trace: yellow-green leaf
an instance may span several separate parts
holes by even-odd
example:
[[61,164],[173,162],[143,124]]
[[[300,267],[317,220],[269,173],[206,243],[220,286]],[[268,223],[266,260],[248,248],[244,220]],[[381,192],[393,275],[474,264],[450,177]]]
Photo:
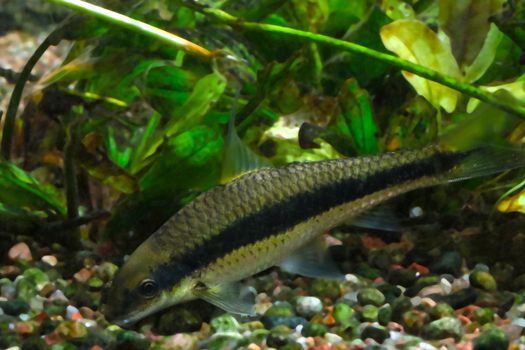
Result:
[[447,35],[450,39],[451,43],[452,51],[460,66],[467,66],[472,64],[482,49],[486,38],[490,28],[490,23],[489,18],[498,12],[502,10],[505,0],[441,0],[439,3],[439,19],[440,27]]
[[514,195],[503,200],[497,205],[497,209],[501,212],[505,213],[512,212],[520,212],[525,214],[525,188],[522,191]]
[[[489,92],[494,93],[499,90],[503,90],[507,91],[516,99],[525,103],[525,80],[519,80],[514,82],[506,84],[490,86],[481,86],[479,87]],[[471,98],[468,103],[467,108],[467,112],[470,113],[476,109],[480,102],[479,99]]]
[[[449,46],[440,41],[437,35],[423,23],[417,20],[399,20],[382,27],[380,33],[383,43],[387,49],[395,53],[402,58],[421,65],[457,79],[461,79],[461,74],[456,61],[451,51]],[[437,108],[441,106],[448,112],[454,111],[460,94],[456,91],[439,84],[420,77],[408,72],[403,72],[404,76],[420,95],[424,97],[433,105]]]

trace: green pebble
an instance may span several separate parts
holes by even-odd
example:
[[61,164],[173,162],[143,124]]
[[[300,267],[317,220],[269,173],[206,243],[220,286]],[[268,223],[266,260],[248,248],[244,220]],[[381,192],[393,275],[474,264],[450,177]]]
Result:
[[380,344],[382,343],[388,338],[389,334],[388,330],[385,327],[381,326],[366,326],[361,333],[361,339],[364,340],[368,338],[374,339],[374,340]]
[[311,290],[312,295],[322,298],[328,298],[334,300],[340,297],[340,286],[338,281],[321,279],[317,279],[312,283]]
[[97,291],[101,289],[104,285],[104,281],[101,279],[97,277],[93,277],[89,279],[88,284],[89,289],[93,291]]
[[233,332],[229,332],[227,333],[217,333],[213,335],[209,340],[207,347],[208,349],[213,350],[231,349],[235,349],[243,345],[243,343],[248,340],[243,338],[239,333]]
[[277,303],[273,305],[266,311],[265,316],[270,317],[274,316],[275,317],[291,317],[295,316],[295,313],[293,307],[288,303]]
[[28,301],[32,298],[37,294],[36,288],[33,282],[26,278],[20,278],[22,279],[18,279],[15,283],[17,291],[17,294],[18,298]]
[[389,304],[380,308],[379,311],[377,319],[380,325],[386,326],[391,320],[392,316],[392,309]]
[[385,296],[378,289],[372,288],[365,288],[361,290],[360,290],[357,296],[358,301],[362,305],[368,305],[380,306],[384,304],[385,300]]
[[438,303],[430,310],[430,314],[434,319],[438,319],[449,316],[451,317],[455,315],[455,311],[449,304],[445,303]]
[[288,327],[284,326],[277,326],[273,328],[272,328],[266,339],[266,344],[270,347],[279,348],[286,345],[290,340],[289,338],[290,330]]
[[473,350],[506,350],[509,345],[509,341],[507,336],[504,331],[498,328],[494,328],[483,332],[481,335],[474,340],[474,345]]
[[457,340],[461,338],[464,332],[462,323],[458,319],[451,317],[445,317],[438,320],[433,321],[424,327],[423,331],[423,335],[427,338],[433,340],[437,340],[452,337]]
[[0,307],[4,312],[5,314],[13,316],[17,316],[20,314],[26,313],[28,312],[30,308],[28,303],[22,300],[18,299],[14,300],[0,301]]
[[341,325],[347,325],[352,320],[354,312],[352,308],[348,305],[343,303],[337,303],[334,308],[333,315],[336,321]]
[[279,350],[303,350],[302,346],[298,343],[294,341],[292,341],[279,348]]
[[49,283],[49,278],[47,274],[39,269],[37,268],[30,268],[26,270],[25,270],[23,274],[23,276],[33,283],[37,289],[38,290],[40,290],[48,281]]
[[494,312],[492,309],[488,308],[479,308],[475,310],[473,315],[473,319],[481,325],[491,322],[494,320]]
[[308,323],[307,325],[303,327],[302,334],[303,336],[308,337],[322,336],[326,333],[328,332],[328,328],[325,325],[317,323]]
[[377,320],[379,312],[379,310],[376,306],[372,305],[365,305],[362,310],[361,313],[362,318],[364,321],[373,322]]
[[402,318],[402,322],[401,322],[404,326],[409,332],[418,334],[425,325],[429,320],[429,317],[427,313],[420,310],[414,309],[408,311],[404,313]]
[[150,340],[141,334],[137,333],[133,331],[125,331],[118,334],[116,339],[117,343],[117,349],[136,350],[145,350],[149,349],[150,345]]
[[211,320],[210,324],[213,330],[214,328],[215,332],[236,332],[239,328],[239,324],[235,318],[232,315],[228,314],[224,314]]
[[497,285],[496,281],[492,275],[488,272],[484,271],[478,271],[476,270],[471,273],[469,277],[470,284],[474,287],[480,288],[489,291],[493,291],[497,290]]
[[376,279],[376,278],[381,276],[381,271],[378,269],[371,267],[367,265],[363,264],[358,267],[355,273],[356,275],[372,280]]
[[412,309],[412,304],[410,298],[403,296],[400,297],[395,299],[392,304],[392,320],[398,322],[402,321],[403,315],[408,310]]

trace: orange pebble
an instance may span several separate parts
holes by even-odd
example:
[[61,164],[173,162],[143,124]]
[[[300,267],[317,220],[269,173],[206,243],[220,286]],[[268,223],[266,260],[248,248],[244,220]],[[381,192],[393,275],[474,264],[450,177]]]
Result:
[[414,262],[409,266],[409,267],[417,272],[422,273],[420,274],[425,274],[429,273],[429,269],[427,267]]
[[335,325],[336,321],[332,314],[327,314],[323,319],[323,323],[328,326],[332,326]]

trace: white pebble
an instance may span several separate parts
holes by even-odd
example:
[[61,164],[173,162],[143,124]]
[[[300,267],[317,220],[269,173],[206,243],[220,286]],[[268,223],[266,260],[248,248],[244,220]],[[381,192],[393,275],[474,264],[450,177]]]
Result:
[[72,320],[74,315],[79,313],[79,311],[75,306],[69,305],[68,305],[66,309],[66,315],[67,319],[68,319]]
[[418,218],[423,216],[424,214],[424,212],[422,208],[418,206],[411,208],[409,212],[409,217],[412,218]]
[[326,341],[330,344],[333,345],[340,343],[343,339],[343,338],[336,334],[327,332],[324,336]]

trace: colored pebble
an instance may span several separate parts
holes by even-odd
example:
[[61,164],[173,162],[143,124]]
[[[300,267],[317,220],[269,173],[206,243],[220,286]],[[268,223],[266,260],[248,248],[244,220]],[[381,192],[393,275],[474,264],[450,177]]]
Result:
[[304,317],[309,318],[316,314],[321,312],[323,309],[323,303],[319,298],[311,296],[302,296],[297,299],[296,304],[296,310],[299,315]]
[[26,243],[22,242],[20,242],[11,247],[8,252],[8,256],[9,260],[14,261],[28,261],[26,262],[32,261],[32,255],[29,247]]
[[461,338],[464,332],[463,326],[461,322],[456,318],[450,317],[446,317],[433,321],[424,327],[423,332],[424,336],[428,339],[438,340],[446,338],[451,337],[457,340]]
[[369,339],[367,338],[374,339],[377,343],[381,344],[382,343],[388,338],[389,334],[388,330],[385,327],[381,326],[367,326],[362,330],[361,335],[361,339],[364,340]]
[[474,345],[473,350],[504,350],[508,349],[509,345],[509,340],[507,336],[504,331],[498,328],[492,328],[481,333],[481,335],[474,340]]
[[378,289],[372,288],[365,288],[361,290],[360,290],[358,294],[357,295],[358,300],[361,305],[368,305],[380,306],[384,304],[385,300],[385,296]]
[[478,270],[474,270],[469,276],[469,280],[472,286],[483,289],[489,291],[493,291],[497,290],[497,284],[494,278],[489,272],[485,271]]

